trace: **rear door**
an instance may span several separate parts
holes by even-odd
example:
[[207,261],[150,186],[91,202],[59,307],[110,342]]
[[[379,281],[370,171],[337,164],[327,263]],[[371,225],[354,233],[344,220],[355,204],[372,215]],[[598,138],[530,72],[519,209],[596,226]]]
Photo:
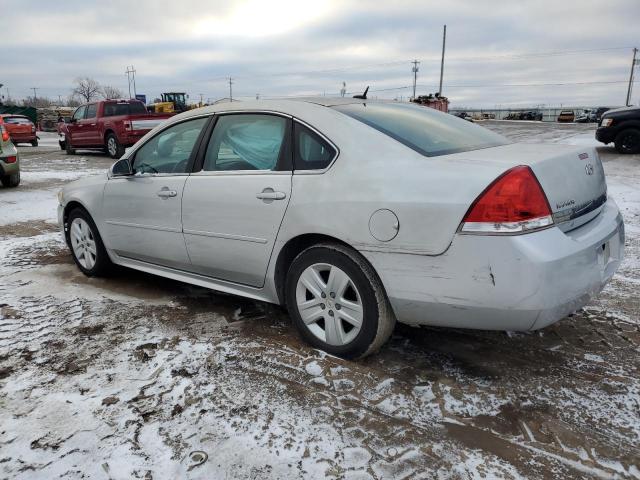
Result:
[[236,113],[219,116],[207,145],[201,166],[187,179],[183,199],[182,213],[184,237],[194,272],[228,281],[256,287],[263,286],[267,268],[278,232],[290,198],[292,177],[290,139],[291,119],[285,116],[262,113]]
[[103,144],[104,142],[101,137],[97,121],[97,116],[99,104],[95,103],[87,105],[85,119],[81,121],[83,126],[82,133],[82,138],[86,145],[98,146]]
[[158,133],[137,150],[132,162],[134,176],[110,178],[105,188],[103,203],[104,232],[107,246],[121,256],[146,262],[188,271],[190,264],[182,232],[181,203],[185,183],[191,170],[201,133],[209,117],[200,117],[175,124]]

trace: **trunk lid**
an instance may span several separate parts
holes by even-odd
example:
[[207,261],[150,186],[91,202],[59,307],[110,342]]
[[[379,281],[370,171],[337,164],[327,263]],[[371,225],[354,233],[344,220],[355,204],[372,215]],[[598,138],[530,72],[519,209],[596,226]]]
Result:
[[555,224],[564,231],[579,227],[597,215],[605,202],[607,190],[605,176],[601,161],[594,147],[581,147],[557,144],[511,144],[507,145],[457,154],[450,157],[463,157],[485,166],[502,166],[505,170],[520,165],[526,165],[531,168],[541,185],[548,199],[552,211]]

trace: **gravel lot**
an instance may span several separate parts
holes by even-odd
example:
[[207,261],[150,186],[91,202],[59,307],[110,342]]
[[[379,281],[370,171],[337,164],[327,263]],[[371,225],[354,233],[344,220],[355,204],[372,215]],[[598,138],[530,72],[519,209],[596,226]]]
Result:
[[[90,153],[68,156],[57,148],[55,136],[44,134],[41,147],[20,147],[24,183],[16,190],[0,189],[0,478],[204,479],[337,478],[353,479],[432,478],[640,478],[640,156],[618,156],[611,147],[598,147],[608,175],[609,191],[622,208],[627,230],[626,263],[594,304],[544,330],[526,334],[520,333],[398,327],[391,342],[378,354],[359,362],[346,362],[305,346],[294,332],[287,315],[278,307],[225,295],[133,271],[123,271],[108,279],[87,279],[76,269],[55,225],[56,191],[67,181],[105,170],[112,162],[102,154]],[[594,145],[592,125],[560,125],[523,122],[483,122],[517,141]]]

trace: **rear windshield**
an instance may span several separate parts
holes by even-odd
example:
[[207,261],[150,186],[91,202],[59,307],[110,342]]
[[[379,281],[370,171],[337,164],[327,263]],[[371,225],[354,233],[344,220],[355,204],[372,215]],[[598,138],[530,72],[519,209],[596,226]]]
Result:
[[144,104],[140,102],[134,102],[130,103],[105,103],[104,108],[104,117],[111,116],[127,115],[138,114],[143,114],[147,113],[146,108]]
[[11,117],[3,117],[3,119],[4,123],[9,124],[28,124],[32,123],[31,120],[25,117],[20,117],[15,116]]
[[333,108],[393,138],[401,143],[426,156],[436,156],[456,153],[503,145],[510,143],[507,139],[489,130],[461,119],[453,115],[443,113],[427,107],[406,104],[364,103],[358,104],[339,105]]

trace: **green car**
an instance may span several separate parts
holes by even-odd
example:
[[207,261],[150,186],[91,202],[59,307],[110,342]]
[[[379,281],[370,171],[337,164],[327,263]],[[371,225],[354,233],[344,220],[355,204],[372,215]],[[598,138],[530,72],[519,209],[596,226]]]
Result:
[[20,182],[20,174],[19,157],[18,152],[15,146],[11,141],[8,133],[4,125],[0,124],[0,181],[4,187],[17,187]]

